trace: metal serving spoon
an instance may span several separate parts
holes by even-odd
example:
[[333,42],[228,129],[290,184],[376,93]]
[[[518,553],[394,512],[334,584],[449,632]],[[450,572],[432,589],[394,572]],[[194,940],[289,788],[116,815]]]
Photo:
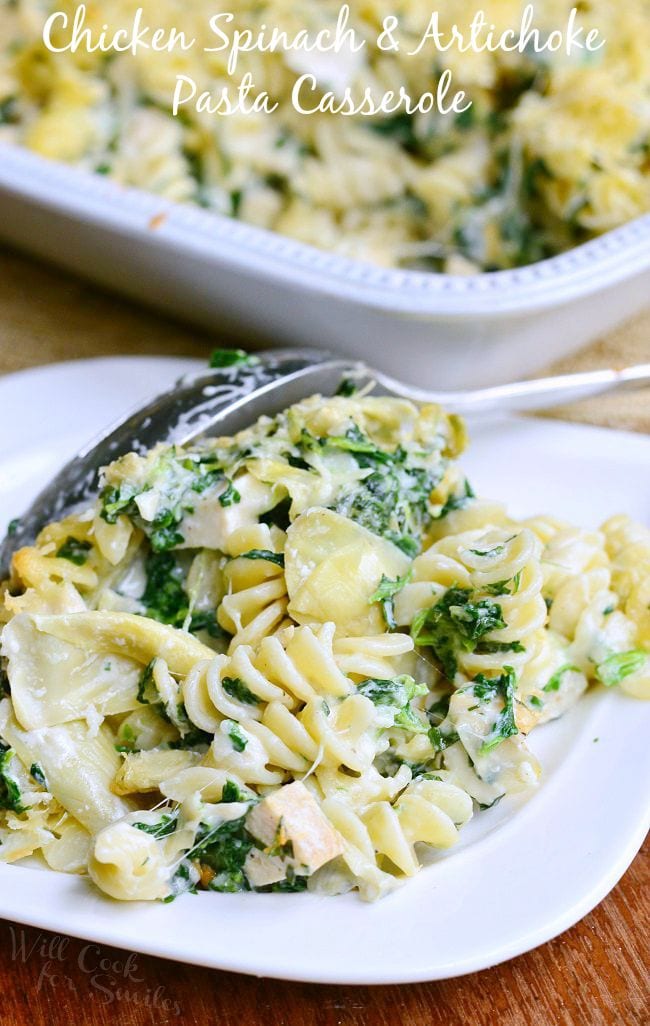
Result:
[[185,445],[203,436],[231,434],[251,424],[262,414],[272,415],[311,394],[334,395],[344,379],[352,379],[358,388],[373,384],[377,393],[422,402],[433,402],[467,415],[540,409],[607,392],[650,386],[650,363],[620,370],[603,370],[524,381],[470,391],[436,392],[403,383],[358,362],[333,358],[330,354],[307,349],[268,351],[236,366],[201,371],[185,376],[174,386],[92,440],[45,487],[0,544],[0,580],[7,574],[13,552],[33,541],[44,524],[61,518],[97,491],[100,469],[130,450],[143,452],[158,443]]

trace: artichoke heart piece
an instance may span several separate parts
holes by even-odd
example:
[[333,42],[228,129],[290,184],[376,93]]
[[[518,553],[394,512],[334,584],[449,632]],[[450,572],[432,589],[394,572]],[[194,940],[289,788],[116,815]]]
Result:
[[34,615],[33,620],[37,630],[90,651],[116,654],[146,666],[157,655],[164,659],[171,674],[178,676],[185,676],[196,662],[213,656],[214,652],[189,633],[143,616],[119,611],[102,610],[64,615]]
[[[12,619],[3,632],[2,650],[7,659],[7,668],[15,714],[22,727],[29,730],[80,719],[92,705],[101,716],[128,712],[138,707],[137,692],[141,665],[119,654],[88,650],[58,637],[39,627],[34,616],[20,614]],[[45,625],[58,622],[60,617],[43,617],[40,622]]]
[[359,636],[383,633],[386,628],[379,605],[369,602],[383,576],[393,579],[405,574],[411,560],[393,544],[373,534],[365,528],[333,511],[314,507],[297,518],[288,530],[285,554],[285,572],[289,602],[288,613],[300,624],[333,622],[351,636]]

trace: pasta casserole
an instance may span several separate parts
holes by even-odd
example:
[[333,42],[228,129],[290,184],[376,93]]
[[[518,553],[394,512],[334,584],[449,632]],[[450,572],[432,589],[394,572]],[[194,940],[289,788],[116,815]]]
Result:
[[[0,139],[179,202],[193,204],[331,251],[381,265],[462,274],[532,264],[650,211],[650,9],[647,0],[593,0],[575,5],[581,32],[597,31],[605,45],[591,52],[523,48],[523,52],[438,50],[421,46],[433,8],[412,0],[369,0],[351,5],[350,24],[365,47],[357,52],[244,51],[232,71],[228,49],[216,49],[209,22],[217,9],[211,0],[105,0],[85,4],[84,28],[97,40],[101,31],[126,32],[140,7],[144,25],[168,33],[178,27],[197,42],[190,50],[125,52],[68,48],[76,2],[64,0],[14,0],[0,5]],[[255,38],[273,25],[289,35],[331,29],[342,6],[337,0],[237,0],[233,26],[223,21],[222,33],[249,30]],[[413,100],[437,90],[443,74],[449,74],[471,104],[458,112],[399,109],[387,116],[342,115],[313,109],[323,94],[378,97],[403,89]],[[455,24],[465,31],[479,8],[498,34],[521,26],[525,0],[447,0],[438,13],[446,40]],[[173,116],[172,103],[178,81],[194,83],[197,95],[232,93],[247,75],[256,93],[265,92],[276,109],[219,115],[185,100]],[[565,25],[574,0],[541,0],[533,6],[542,40]],[[400,50],[378,48],[377,42],[386,18],[398,18]],[[296,107],[292,92],[303,74],[317,80],[309,104]],[[47,17],[58,10],[68,17],[52,31],[53,53],[41,38]]]

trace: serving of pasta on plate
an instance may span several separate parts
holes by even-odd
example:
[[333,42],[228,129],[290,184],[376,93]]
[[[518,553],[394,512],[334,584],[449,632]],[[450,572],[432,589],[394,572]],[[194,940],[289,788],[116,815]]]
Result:
[[457,462],[467,441],[463,422],[435,406],[370,395],[345,381],[336,397],[312,396],[232,436],[126,454],[103,469],[100,494],[85,508],[43,528],[34,545],[19,549],[0,592],[2,699],[0,706],[0,861],[11,862],[34,856],[60,872],[86,874],[103,893],[120,900],[170,900],[186,891],[358,893],[366,901],[383,897],[456,842],[467,820],[500,801],[534,795],[543,771],[527,743],[530,732],[570,709],[590,686],[616,687],[636,698],[650,698],[650,531],[621,514],[595,531],[582,530],[547,516],[515,521],[501,503],[476,497]]

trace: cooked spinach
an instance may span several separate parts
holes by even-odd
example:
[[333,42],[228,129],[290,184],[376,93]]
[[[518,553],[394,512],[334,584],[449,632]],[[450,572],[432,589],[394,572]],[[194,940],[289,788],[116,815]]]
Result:
[[343,378],[335,393],[337,396],[350,397],[358,391],[358,386],[356,382],[349,378]]
[[225,822],[214,829],[201,824],[192,856],[215,873],[208,885],[209,889],[221,892],[236,892],[251,889],[243,870],[246,857],[255,843],[245,827],[245,816],[239,819]]
[[239,724],[233,720],[226,719],[222,722],[226,729],[226,733],[230,740],[235,751],[240,753],[244,751],[248,743],[248,739],[243,732]]
[[[181,737],[174,741],[169,742],[168,748],[175,750],[193,750],[205,746],[209,746],[213,739],[213,735],[196,727],[189,725],[188,729],[185,729]],[[187,714],[182,706],[185,717],[187,720]]]
[[241,501],[241,496],[235,487],[232,481],[228,480],[226,488],[219,497],[219,502],[221,506],[225,508],[238,503]]
[[489,594],[495,596],[511,594],[515,594],[518,592],[521,580],[521,571],[518,571],[513,578],[496,582],[485,586],[483,590]]
[[391,579],[383,574],[378,587],[368,600],[370,604],[376,603],[380,603],[384,620],[390,630],[395,630],[397,627],[394,611],[394,596],[399,593],[410,580],[412,575],[412,570],[409,570],[404,576]]
[[428,729],[428,737],[435,751],[441,752],[459,741],[459,735],[453,730],[443,732],[439,727],[433,726]]
[[17,533],[21,525],[21,521],[20,518],[13,518],[9,523],[7,527],[7,533],[8,537],[14,537]]
[[234,781],[227,780],[223,787],[220,803],[231,803],[240,802],[246,800],[244,795]]
[[544,685],[543,690],[545,692],[555,692],[560,689],[562,677],[567,672],[580,672],[578,667],[572,664],[568,663],[560,667],[551,677],[548,682]]
[[501,607],[491,599],[482,598],[472,601],[472,590],[454,587],[447,590],[444,595],[435,605],[418,613],[412,622],[411,633],[416,645],[431,647],[436,658],[440,663],[447,677],[452,680],[458,669],[457,656],[459,652],[474,652],[484,635],[492,631],[506,628]]
[[[160,454],[148,467],[146,481],[137,485],[127,480],[117,485],[106,484],[100,495],[101,504],[100,515],[109,523],[114,524],[120,515],[128,515],[147,536],[155,552],[164,552],[182,543],[184,539],[180,526],[185,515],[194,511],[195,494],[201,493],[223,481],[224,477],[223,469],[213,453],[190,452],[172,447]],[[142,518],[137,502],[138,498],[155,488],[158,492],[158,501],[154,518],[150,520]]]
[[10,765],[15,753],[11,748],[0,741],[0,808],[11,811],[17,814],[21,814],[27,811],[28,807],[23,804],[20,786],[11,771]]
[[596,673],[597,678],[607,687],[618,685],[626,678],[641,669],[648,658],[648,653],[641,650],[631,650],[626,652],[613,654],[597,666]]
[[196,894],[196,882],[198,879],[198,874],[195,868],[188,861],[183,860],[175,871],[170,884],[171,888],[171,893],[163,899],[163,903],[167,904],[173,901],[180,895],[186,893]]
[[393,543],[410,557],[414,557],[420,550],[422,537],[432,519],[430,497],[443,472],[410,465],[405,455],[401,459],[376,469],[353,489],[341,495],[332,508],[337,512],[348,517],[367,529]]
[[486,755],[506,739],[519,733],[515,720],[514,699],[516,676],[513,667],[505,666],[502,674],[495,678],[489,678],[482,674],[477,675],[469,687],[462,689],[478,699],[479,703],[490,702],[496,698],[502,700],[503,706],[497,717],[494,727],[480,748],[479,755]]
[[177,528],[184,514],[188,510],[179,503],[161,511],[151,522],[144,521],[140,515],[135,499],[152,488],[148,483],[142,487],[138,487],[126,481],[118,486],[106,486],[100,494],[101,504],[100,516],[110,524],[114,524],[120,515],[127,515],[146,532],[154,552],[163,552],[183,542],[184,538]]
[[481,654],[489,654],[501,652],[513,652],[522,653],[526,651],[525,647],[518,641],[508,642],[497,642],[490,641],[486,642],[479,642],[475,650]]
[[43,787],[47,789],[47,785],[45,776],[43,770],[39,764],[33,763],[30,768],[30,774],[34,781],[41,785]]
[[182,626],[188,614],[189,600],[183,585],[183,572],[173,554],[166,552],[154,552],[149,555],[145,563],[146,581],[145,591],[142,596],[142,602],[146,609],[146,615],[157,621],[178,627]]
[[396,710],[393,725],[400,728],[416,733],[426,733],[428,728],[412,709],[410,704],[413,698],[427,693],[429,688],[424,684],[416,684],[413,678],[407,675],[403,675],[393,679],[385,679],[369,678],[360,683],[357,687],[358,692],[368,698],[377,706],[387,706]]
[[434,520],[443,519],[453,511],[465,508],[476,496],[468,480],[465,479],[462,491],[458,493],[450,494],[439,512],[435,515]]
[[231,636],[225,629],[221,627],[216,618],[214,610],[202,610],[204,611],[192,612],[189,629],[191,633],[197,633],[200,631],[206,631],[211,638],[224,641],[229,640]]
[[421,538],[432,519],[431,493],[445,472],[437,450],[420,450],[409,453],[401,446],[393,451],[384,450],[363,433],[357,424],[352,423],[343,435],[326,435],[318,438],[303,428],[296,444],[299,451],[299,458],[309,470],[315,454],[335,450],[348,452],[363,469],[371,472],[365,478],[342,490],[330,508],[396,545],[410,556],[416,555],[420,548]]
[[263,560],[273,563],[282,568],[284,568],[285,560],[283,553],[276,553],[269,550],[257,549],[253,549],[240,554],[239,558],[243,558],[251,560]]
[[134,500],[145,491],[150,490],[150,486],[139,487],[128,482],[122,482],[119,486],[107,485],[100,494],[101,506],[100,515],[108,524],[115,524],[120,515],[138,514]]
[[58,558],[63,558],[75,564],[80,566],[86,563],[88,554],[92,547],[89,542],[77,539],[69,535],[66,540],[55,553]]
[[261,701],[246,685],[240,678],[225,677],[221,682],[224,691],[233,698],[240,702],[245,704],[258,705]]
[[161,839],[175,832],[177,827],[177,815],[172,815],[163,813],[160,818],[159,822],[153,824],[139,821],[132,824],[133,827],[152,836],[156,839]]
[[422,151],[422,143],[415,131],[415,119],[413,115],[407,112],[400,112],[386,118],[369,122],[369,128],[378,135],[392,139],[408,152],[414,155],[419,155]]
[[259,358],[241,349],[232,349],[218,348],[213,351],[210,357],[209,366],[216,369],[226,368],[236,366],[254,366],[259,364]]
[[159,695],[154,681],[153,672],[155,661],[155,656],[141,672],[138,682],[137,697],[137,701],[143,704],[155,704],[159,702]]

